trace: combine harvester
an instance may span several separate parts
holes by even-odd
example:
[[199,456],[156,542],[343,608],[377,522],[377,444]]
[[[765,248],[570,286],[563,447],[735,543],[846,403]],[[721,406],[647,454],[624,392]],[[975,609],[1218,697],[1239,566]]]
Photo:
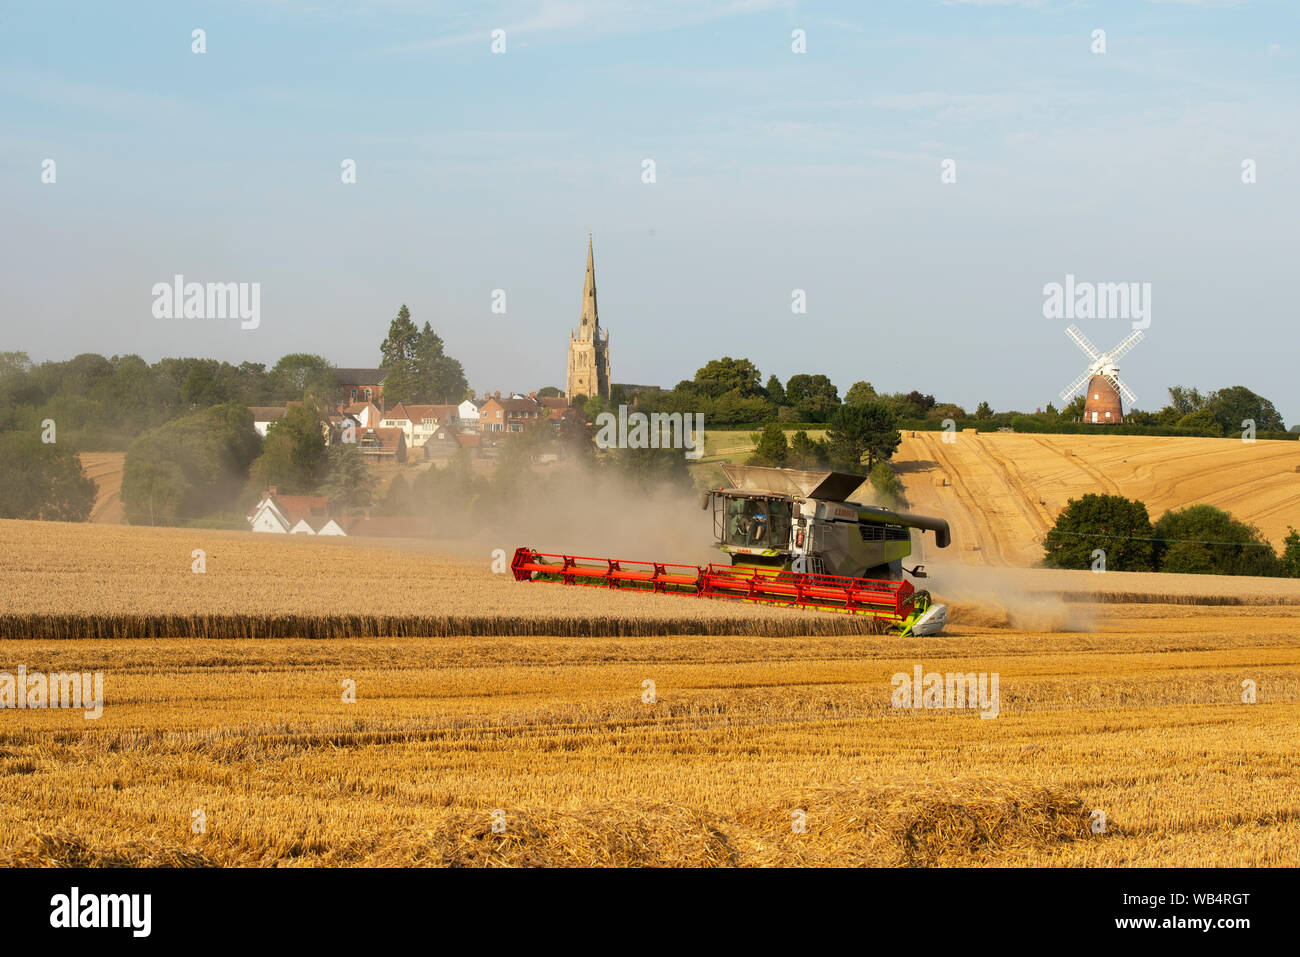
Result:
[[926,578],[922,565],[906,571],[901,561],[911,554],[911,529],[931,530],[940,549],[950,545],[949,526],[945,520],[862,505],[844,499],[863,483],[863,476],[844,473],[726,465],[722,469],[733,487],[706,492],[702,508],[712,507],[716,546],[731,556],[731,564],[701,566],[540,553],[524,546],[516,549],[511,568],[517,581],[541,581],[755,602],[867,615],[890,623],[900,635],[936,635],[946,623],[946,605],[931,602],[930,594],[902,580],[904,571],[916,578]]

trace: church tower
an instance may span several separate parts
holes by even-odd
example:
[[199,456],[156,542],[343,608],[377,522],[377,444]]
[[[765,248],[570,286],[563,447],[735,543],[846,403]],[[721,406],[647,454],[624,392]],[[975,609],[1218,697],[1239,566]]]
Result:
[[572,404],[578,396],[590,397],[599,396],[606,400],[610,397],[609,337],[607,330],[602,335],[598,319],[592,240],[590,234],[579,328],[576,337],[571,330],[566,383],[566,396]]

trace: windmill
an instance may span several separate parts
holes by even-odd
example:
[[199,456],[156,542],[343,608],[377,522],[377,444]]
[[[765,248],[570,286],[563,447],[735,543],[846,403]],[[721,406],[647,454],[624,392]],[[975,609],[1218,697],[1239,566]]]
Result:
[[1087,339],[1075,325],[1070,325],[1066,331],[1067,336],[1087,355],[1090,363],[1086,371],[1060,393],[1061,401],[1069,403],[1084,382],[1088,382],[1084,410],[1084,422],[1104,424],[1119,424],[1123,418],[1122,395],[1131,406],[1138,398],[1119,378],[1118,360],[1144,338],[1142,330],[1134,330],[1109,352],[1101,352]]

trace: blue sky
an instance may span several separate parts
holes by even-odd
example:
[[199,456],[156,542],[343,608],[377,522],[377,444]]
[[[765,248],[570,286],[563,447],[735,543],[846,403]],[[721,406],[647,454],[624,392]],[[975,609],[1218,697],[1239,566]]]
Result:
[[[81,352],[197,355],[271,363],[288,351],[316,351],[341,365],[370,365],[400,303],[439,332],[477,390],[563,385],[568,330],[578,321],[587,229],[594,231],[601,321],[611,332],[614,381],[672,385],[717,355],[746,355],[767,373],[827,372],[843,392],[858,379],[885,390],[917,388],[963,404],[1032,410],[1053,400],[1086,364],[1057,321],[1042,316],[1043,284],[1064,279],[1152,283],[1151,328],[1121,366],[1142,408],[1160,407],[1167,385],[1246,385],[1273,399],[1289,423],[1300,420],[1293,285],[1300,206],[1300,5],[1278,2],[956,2],[440,3],[253,0],[222,3],[0,3],[0,206],[4,211],[0,347],[58,359]],[[189,280],[261,282],[263,316],[255,331],[224,320],[154,319],[150,288],[179,272]],[[1103,349],[1126,335],[1127,321],[1101,318],[1078,324]],[[807,314],[791,314],[791,290],[806,290]],[[357,183],[340,183],[342,160],[357,161]],[[206,30],[207,53],[191,53],[192,29]],[[492,290],[505,289],[507,314],[490,312]],[[806,31],[807,53],[791,53],[792,30]],[[1242,160],[1256,161],[1257,183],[1241,183]],[[957,182],[940,182],[943,160],[956,160]],[[56,160],[57,182],[40,182],[44,159]],[[491,53],[492,30],[505,30],[506,53]],[[1091,53],[1093,30],[1106,30],[1106,53]],[[642,183],[643,159],[655,160],[656,183]]]

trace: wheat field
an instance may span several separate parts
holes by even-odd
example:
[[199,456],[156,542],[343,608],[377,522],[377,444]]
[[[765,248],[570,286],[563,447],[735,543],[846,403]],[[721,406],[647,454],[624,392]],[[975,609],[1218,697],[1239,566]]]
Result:
[[1033,565],[1042,559],[1041,541],[1069,500],[1090,492],[1137,498],[1145,503],[1153,521],[1166,511],[1196,504],[1210,504],[1230,512],[1235,518],[1257,525],[1274,547],[1280,547],[1290,525],[1300,524],[1300,444],[1291,441],[1107,435],[1050,435],[960,432],[945,444],[942,432],[905,432],[895,462],[913,510],[947,517],[952,527],[954,545],[970,565]]
[[[1300,650],[1295,639],[1300,607],[1260,595],[1244,606],[1111,602],[1087,606],[1086,621],[1042,620],[972,597],[954,603],[950,634],[924,639],[865,634],[598,634],[605,600],[634,603],[627,616],[650,614],[643,603],[706,610],[715,603],[500,581],[480,562],[410,548],[242,537],[209,549],[207,578],[190,572],[190,531],[0,522],[4,622],[53,613],[70,601],[80,611],[346,610],[330,585],[345,568],[368,586],[395,580],[390,596],[363,591],[358,601],[370,613],[467,609],[489,602],[512,615],[588,616],[594,632],[582,638],[541,634],[305,638],[162,637],[29,639],[0,630],[0,671],[104,673],[103,717],[88,721],[79,710],[0,710],[0,863],[24,865],[533,865],[1051,865],[1293,865],[1300,860]],[[924,671],[998,674],[1000,711],[895,709],[892,675]],[[770,617],[775,611],[719,603],[730,614]],[[1247,679],[1259,689],[1255,704],[1241,701]],[[214,588],[225,565],[237,581]]]

